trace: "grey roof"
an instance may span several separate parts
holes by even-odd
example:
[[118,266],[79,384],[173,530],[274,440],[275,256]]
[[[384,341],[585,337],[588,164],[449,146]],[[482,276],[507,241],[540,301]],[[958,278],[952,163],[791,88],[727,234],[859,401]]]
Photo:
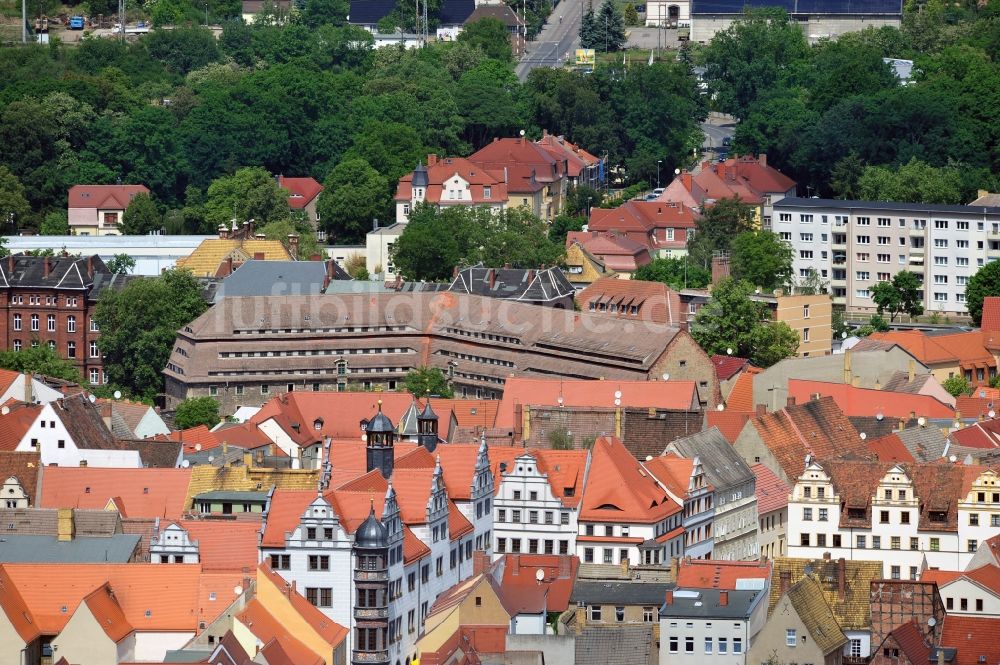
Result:
[[897,435],[907,449],[917,462],[930,462],[941,458],[944,454],[947,443],[947,439],[937,427],[918,427],[909,427],[898,432]]
[[247,501],[264,503],[267,499],[267,492],[239,491],[225,491],[217,490],[198,494],[193,499],[197,501],[225,501],[240,502]]
[[[58,517],[59,509],[51,508],[26,508],[8,509],[0,508],[0,524],[4,530],[0,535],[29,535],[56,536],[58,532]],[[120,515],[115,511],[83,509],[73,509],[73,530],[77,537],[104,537],[123,532]]]
[[699,458],[707,481],[719,491],[727,488],[755,481],[755,475],[743,459],[723,435],[717,427],[696,434],[675,440],[667,446],[667,450],[689,459]]
[[[848,419],[858,433],[865,433],[866,437],[870,439],[876,439],[893,433],[898,426],[899,421],[894,418],[883,418],[880,420],[874,416],[849,416]],[[908,426],[917,427],[917,421],[914,419],[908,422]]]
[[36,535],[5,535],[0,536],[0,563],[126,563],[131,560],[139,544],[140,536],[133,534],[118,534],[101,537],[78,537],[69,541],[60,542],[56,536]]
[[893,58],[883,58],[883,62],[891,66],[898,79],[902,82],[905,82],[910,80],[912,76],[912,72],[914,64],[912,60]]
[[717,589],[700,589],[698,590],[685,590],[675,592],[670,604],[663,603],[660,612],[660,617],[693,618],[748,618],[756,604],[765,598],[765,592],[761,590],[729,590],[727,605],[720,605],[720,595],[723,590]]
[[482,265],[462,269],[449,287],[449,291],[524,302],[549,303],[567,298],[572,298],[575,290],[562,271],[555,267],[540,270],[507,268],[487,268]]
[[793,208],[831,208],[844,210],[859,209],[872,209],[896,211],[913,213],[968,214],[989,214],[1000,215],[1000,207],[914,203],[903,202],[820,199],[793,197],[788,197],[774,203],[774,210]]
[[571,604],[581,603],[603,605],[645,605],[658,606],[662,604],[666,591],[675,588],[673,583],[625,581],[602,581],[582,580],[578,579],[574,584],[570,599]]
[[209,651],[183,650],[170,650],[165,653],[163,663],[207,663],[213,652]]
[[385,526],[376,516],[372,505],[369,516],[366,519],[358,528],[355,533],[355,546],[359,548],[376,549],[387,547],[387,540],[388,532]]
[[473,12],[475,8],[475,4],[474,0],[444,0],[439,11],[439,21],[440,25],[462,25]]
[[229,443],[227,451],[223,451],[221,446],[214,448],[191,453],[185,453],[183,459],[188,462],[190,466],[211,464],[215,466],[223,466],[235,462],[242,462],[243,456],[247,449]]
[[111,275],[100,256],[94,255],[88,257],[68,256],[42,257],[26,255],[7,256],[0,264],[0,286],[18,288],[52,288],[86,290],[93,284],[95,276],[99,274]]
[[182,443],[173,441],[157,441],[150,439],[134,439],[126,442],[130,447],[138,451],[143,466],[149,468],[175,468],[182,458]]
[[649,665],[651,661],[653,634],[652,636],[652,625],[635,625],[586,627],[575,639],[575,665]]
[[691,14],[741,14],[746,7],[782,7],[788,14],[813,16],[820,15],[881,15],[898,16],[902,15],[902,0],[693,0],[691,8]]
[[908,371],[898,371],[892,375],[882,386],[882,390],[893,392],[898,392],[912,394],[917,394],[931,378],[931,374],[927,374],[915,373],[913,380],[910,380]]
[[321,261],[247,261],[221,281],[215,296],[216,301],[232,296],[285,295],[306,295],[322,293],[326,276],[326,263]]

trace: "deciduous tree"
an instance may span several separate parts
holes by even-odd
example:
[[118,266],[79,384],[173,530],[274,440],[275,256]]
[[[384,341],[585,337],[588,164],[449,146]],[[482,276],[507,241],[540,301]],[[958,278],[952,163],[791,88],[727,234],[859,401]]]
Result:
[[423,366],[412,370],[405,376],[405,385],[406,391],[419,398],[431,396],[451,398],[455,395],[448,379],[440,369],[432,367]]
[[890,314],[890,322],[894,322],[897,316],[904,313],[912,317],[918,316],[923,313],[922,299],[920,295],[921,283],[915,274],[909,271],[901,271],[893,276],[892,280],[877,283],[872,289],[872,299],[877,305],[877,310],[880,315],[886,312]]
[[258,167],[240,168],[234,175],[218,177],[209,186],[204,208],[205,219],[214,229],[224,224],[228,226],[235,220],[238,224],[252,219],[258,227],[274,222],[289,219],[289,210],[287,200],[288,194],[278,186],[276,180],[265,169]]
[[215,399],[206,396],[186,399],[177,406],[175,413],[175,424],[178,429],[185,429],[202,425],[211,428],[220,423],[219,404]]
[[633,275],[632,280],[663,282],[675,290],[686,288],[702,288],[708,285],[711,280],[710,271],[691,261],[689,257],[679,258],[658,258],[645,265],[638,268]]
[[755,223],[755,208],[742,202],[738,197],[721,199],[705,209],[700,219],[696,222],[697,230],[694,241],[689,243],[689,252],[692,259],[700,265],[709,268],[714,251],[729,251],[732,241],[739,235],[753,230]]
[[792,283],[792,270],[793,252],[789,243],[784,242],[774,232],[763,231],[743,232],[732,241],[730,267],[733,278],[748,281],[768,291],[781,288],[788,288]]
[[363,159],[350,159],[337,164],[324,183],[324,190],[320,195],[317,207],[321,222],[333,242],[343,244],[362,242],[374,219],[380,219],[385,225],[394,219],[387,179],[381,175]]
[[155,204],[148,194],[140,193],[133,197],[122,217],[122,233],[126,235],[145,235],[158,230],[162,227],[162,218]]
[[1000,261],[992,261],[981,268],[970,278],[965,290],[966,296],[966,306],[974,324],[979,327],[982,318],[984,298],[992,296],[1000,296]]

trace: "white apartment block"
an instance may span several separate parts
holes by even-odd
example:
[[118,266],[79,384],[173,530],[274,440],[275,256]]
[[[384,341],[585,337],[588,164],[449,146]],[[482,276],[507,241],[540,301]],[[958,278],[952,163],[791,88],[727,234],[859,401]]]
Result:
[[788,507],[788,557],[819,558],[828,553],[834,558],[883,561],[883,576],[888,579],[918,579],[923,569],[964,570],[985,538],[1000,533],[1000,482],[996,473],[984,468],[967,486],[963,477],[968,468],[963,466],[897,464],[857,461],[820,462],[810,461],[794,485]]
[[803,280],[813,268],[829,286],[835,303],[845,305],[847,311],[868,314],[877,311],[870,292],[873,286],[904,270],[912,271],[923,281],[924,312],[952,316],[966,316],[965,287],[969,279],[981,266],[1000,257],[1000,208],[993,207],[796,198],[786,198],[774,204],[773,231],[790,244],[794,252],[793,271],[796,279]]

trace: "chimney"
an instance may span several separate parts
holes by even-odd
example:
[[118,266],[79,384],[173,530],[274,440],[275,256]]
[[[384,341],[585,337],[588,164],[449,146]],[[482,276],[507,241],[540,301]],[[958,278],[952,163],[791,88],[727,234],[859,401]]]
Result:
[[756,417],[762,417],[767,414],[767,404],[756,404]]
[[249,468],[253,466],[252,461],[252,453],[246,450],[243,454],[243,463],[245,467]]
[[309,260],[312,261],[321,261],[322,259],[321,255],[317,253],[314,253],[310,255]]
[[218,233],[219,239],[223,240],[228,239],[229,233],[229,229],[225,224],[221,224],[218,229]]
[[790,407],[795,406],[796,402],[796,398],[793,396],[789,395],[786,400],[786,407]]
[[8,257],[7,268],[8,266],[8,278],[10,275],[10,273],[12,273],[14,269],[14,256],[15,255],[12,254],[8,255]]
[[231,255],[226,258],[225,266],[225,275],[229,275],[233,273],[233,258]]
[[758,156],[758,162],[760,166],[766,167],[767,165],[767,157],[766,153],[760,153]]
[[717,284],[730,276],[730,270],[729,257],[720,255],[721,256],[713,256],[711,265],[712,283],[713,285]]
[[30,404],[34,402],[33,389],[33,376],[32,372],[24,372],[24,403]]
[[50,272],[50,261],[48,256],[45,255],[43,265],[43,277],[48,277]]
[[780,590],[782,595],[786,594],[790,588],[791,584],[791,571],[780,571]]
[[852,370],[852,351],[849,349],[844,352],[844,377],[843,382],[846,384],[851,384]]
[[674,590],[670,589],[666,591],[665,596],[665,605],[672,605],[673,597],[673,591]]
[[823,553],[823,559],[828,561],[831,560],[831,553],[827,551]]
[[840,601],[844,601],[845,597],[846,560],[842,557],[837,560],[838,572],[838,596]]
[[915,362],[912,358],[909,362],[908,371],[908,382],[912,383],[915,378]]
[[491,291],[495,288],[496,276],[496,270],[491,267],[488,271],[488,278],[489,288]]
[[299,260],[299,236],[296,234],[288,234],[288,248],[293,260]]
[[92,279],[94,275],[93,257],[92,255],[87,257],[87,270],[88,278]]
[[484,573],[488,567],[489,563],[489,558],[485,551],[478,550],[473,552],[473,576]]
[[724,607],[728,606],[728,601],[729,599],[728,594],[728,590],[721,590],[719,593],[719,606]]
[[[265,260],[265,252],[259,251],[255,252],[254,251],[253,258],[255,260]],[[231,257],[229,260],[230,260],[231,263]]]
[[327,260],[325,267],[326,269],[323,284],[323,291],[325,291],[333,279],[334,269],[334,260]]
[[581,603],[575,608],[575,626],[576,634],[580,635],[586,623],[586,613],[585,606]]
[[70,508],[58,509],[57,526],[57,541],[64,542],[72,541],[75,535],[75,527],[74,510]]
[[453,267],[453,271],[452,278],[455,279],[459,276],[460,271],[457,265]]
[[692,191],[693,185],[693,181],[692,174],[686,171],[685,171],[680,174],[680,178],[683,186],[686,191]]
[[427,159],[427,166],[432,167],[436,165],[438,161],[438,156],[435,154],[428,154]]
[[511,574],[518,577],[520,569],[519,554],[513,554],[510,556],[511,570]]

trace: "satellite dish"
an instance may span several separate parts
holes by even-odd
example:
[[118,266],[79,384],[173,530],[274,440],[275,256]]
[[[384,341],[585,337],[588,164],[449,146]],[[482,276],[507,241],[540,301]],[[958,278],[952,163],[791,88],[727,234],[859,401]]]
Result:
[[919,426],[924,426],[926,423],[926,418],[921,416],[922,417],[919,417],[917,422]]
[[560,395],[557,399],[557,402],[559,406],[563,406],[564,402],[564,400],[563,396]]
[[91,393],[88,398],[91,403],[95,403],[96,401],[96,396],[92,394]]
[[865,440],[867,439],[867,435],[865,432],[861,432],[860,435],[859,434],[861,440]]
[[936,620],[933,616],[928,619],[927,623],[929,627],[934,627],[937,622]]
[[649,462],[653,460],[653,456],[651,455],[647,455],[645,459],[646,462]]
[[726,351],[728,355],[732,355],[733,353],[733,349],[730,347],[729,346],[726,350]]
[[367,435],[364,433],[362,433],[361,437],[361,441],[364,442],[368,441],[367,440]]
[[622,395],[622,391],[618,390],[614,393],[614,397],[617,399],[621,399]]
[[987,415],[991,418],[994,418],[996,414],[994,410],[991,409],[988,413]]
[[543,569],[540,568],[536,570],[535,577],[536,581],[541,582],[543,581],[545,577],[545,573]]
[[119,390],[115,390],[113,394],[114,399],[119,400],[117,399],[121,399],[122,395],[121,391]]
[[521,129],[519,132],[519,134],[521,137],[525,136],[525,130]]
[[755,290],[755,294],[757,294],[759,295],[762,291],[761,287],[757,287]]
[[669,380],[670,375],[668,374],[670,373],[664,373],[662,376],[663,380],[665,381]]
[[953,454],[949,456],[949,462],[953,463],[957,462],[957,456]]
[[848,335],[849,334],[845,331],[844,330],[841,334],[841,338],[844,339],[846,339]]
[[614,402],[615,406],[620,406],[621,404],[621,399],[615,399]]
[[884,415],[882,412],[878,412],[875,417],[876,417],[876,420],[881,421],[884,419]]
[[674,171],[675,175],[680,175],[681,171],[681,169],[677,168],[676,167]]
[[236,586],[235,586],[233,590],[234,594],[238,596],[242,594],[243,590],[242,586],[238,585]]
[[961,429],[962,425],[961,421],[957,420],[955,421],[954,421],[953,425],[955,429]]
[[0,410],[0,415],[8,415],[10,412],[10,407],[8,406],[3,406]]
[[202,448],[202,446],[200,443],[196,443],[194,447],[196,452],[200,452]]
[[181,468],[189,468],[190,464],[189,460],[186,459],[181,462]]
[[722,403],[721,403],[717,405],[716,410],[722,412],[720,411],[724,411],[725,407],[726,406]]
[[215,456],[211,455],[208,458],[208,462],[211,463],[213,462],[215,458],[213,457]]

